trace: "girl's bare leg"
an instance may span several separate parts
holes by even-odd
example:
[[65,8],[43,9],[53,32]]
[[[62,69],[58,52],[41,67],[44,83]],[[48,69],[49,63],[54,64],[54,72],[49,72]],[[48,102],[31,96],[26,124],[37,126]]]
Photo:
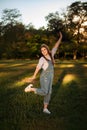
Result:
[[48,108],[48,104],[45,104],[44,102],[44,109],[47,109]]

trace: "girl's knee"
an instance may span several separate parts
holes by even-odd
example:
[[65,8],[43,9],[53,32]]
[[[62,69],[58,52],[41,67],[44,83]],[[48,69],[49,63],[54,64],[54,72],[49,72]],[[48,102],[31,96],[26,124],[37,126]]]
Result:
[[44,94],[45,96],[49,94],[48,93],[47,91],[44,91]]

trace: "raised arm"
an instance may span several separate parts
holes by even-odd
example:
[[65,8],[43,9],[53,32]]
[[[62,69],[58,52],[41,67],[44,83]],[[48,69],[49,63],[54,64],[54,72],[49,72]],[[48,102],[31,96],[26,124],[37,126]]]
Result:
[[61,42],[62,38],[62,34],[63,33],[59,32],[59,38],[55,44],[53,48],[58,48]]

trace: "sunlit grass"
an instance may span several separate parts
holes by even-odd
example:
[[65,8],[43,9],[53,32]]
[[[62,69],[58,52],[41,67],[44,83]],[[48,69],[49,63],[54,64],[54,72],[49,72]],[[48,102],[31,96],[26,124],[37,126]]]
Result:
[[64,78],[63,79],[62,85],[63,83],[64,85],[67,84],[72,81],[76,81],[76,76],[73,74],[66,74]]
[[59,65],[60,68],[67,68],[65,67],[70,68],[74,67],[74,64],[62,64],[64,65]]
[[17,63],[19,64],[14,64],[10,65],[10,67],[14,67],[19,66],[24,64],[22,63]]
[[26,83],[22,81],[17,81],[19,82],[15,82],[13,85],[13,86],[18,87],[20,87],[24,85]]
[[84,64],[83,67],[87,67],[87,64]]
[[11,75],[11,72],[0,72],[0,78],[1,78]]
[[[54,76],[53,87],[53,91],[51,101],[49,105],[49,108],[52,113],[51,115],[47,115],[42,112],[43,108],[43,97],[29,93],[24,93],[24,88],[29,84],[25,82],[26,78],[31,78],[35,70],[36,65],[38,61],[28,60],[7,60],[5,61],[0,61],[0,113],[0,130],[52,130],[85,130],[86,126],[87,112],[86,108],[87,90],[87,64],[86,62],[76,61],[62,61],[56,62],[55,67],[54,65],[55,71]],[[39,87],[39,75],[38,75],[34,83],[35,87]]]
[[0,64],[0,68],[5,67],[7,65],[5,64]]
[[20,87],[26,84],[26,80],[28,84],[31,82],[31,78],[28,76],[26,77],[25,77],[19,81],[16,81],[13,85],[13,86],[18,87]]

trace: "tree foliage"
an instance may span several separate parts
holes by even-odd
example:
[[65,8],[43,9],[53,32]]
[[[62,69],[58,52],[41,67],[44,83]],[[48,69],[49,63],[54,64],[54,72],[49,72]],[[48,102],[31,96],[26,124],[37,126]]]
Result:
[[79,57],[83,57],[85,58],[87,54],[87,23],[86,25],[87,19],[87,2],[82,2],[78,1],[73,3],[69,6],[67,7],[67,11],[62,13],[62,18],[59,14],[57,10],[55,13],[49,13],[45,18],[48,24],[47,23],[47,28],[41,27],[43,28],[35,29],[32,23],[31,23],[26,26],[20,21],[21,15],[19,10],[15,9],[7,9],[3,10],[2,16],[2,20],[0,23],[0,58],[38,58],[40,55],[40,48],[41,44],[45,43],[45,44],[49,45],[50,48],[52,48],[54,44],[57,40],[59,36],[58,33],[60,31],[62,32],[63,36],[62,44],[60,45],[60,49],[58,49],[56,56],[56,58],[61,58],[59,57],[67,58],[69,55],[71,59],[72,57],[75,59]]
[[2,18],[0,18],[4,21],[3,22],[4,25],[11,24],[13,25],[16,24],[16,23],[21,15],[19,10],[17,9],[4,9],[3,11]]

